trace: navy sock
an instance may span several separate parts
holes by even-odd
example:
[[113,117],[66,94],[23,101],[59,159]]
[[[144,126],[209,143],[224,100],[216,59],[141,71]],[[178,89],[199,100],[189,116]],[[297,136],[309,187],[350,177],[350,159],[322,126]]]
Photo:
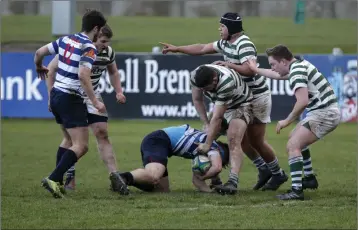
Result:
[[51,174],[49,177],[49,179],[57,182],[63,182],[63,177],[67,170],[76,163],[78,159],[74,151],[68,149],[63,155],[59,163],[55,169]]
[[155,186],[151,184],[139,184],[135,182],[131,185],[143,191],[148,192],[152,192],[155,188]]
[[56,159],[56,166],[58,165],[63,155],[68,149],[61,147],[59,147],[57,152]]
[[126,184],[131,186],[132,184],[133,186],[134,180],[133,175],[129,172],[123,172],[125,173],[121,173],[120,176],[124,179],[125,179]]

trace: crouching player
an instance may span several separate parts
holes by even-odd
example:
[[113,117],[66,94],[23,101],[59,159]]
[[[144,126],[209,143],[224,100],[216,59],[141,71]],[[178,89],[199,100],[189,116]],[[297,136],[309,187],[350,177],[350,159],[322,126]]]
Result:
[[[188,159],[194,159],[198,154],[196,150],[198,143],[204,143],[207,137],[206,133],[193,128],[186,124],[187,125],[176,126],[164,128],[153,132],[145,136],[141,144],[141,150],[142,160],[144,168],[136,169],[130,172],[121,173],[121,175],[129,186],[134,186],[144,191],[151,192],[170,192],[167,167],[168,159],[173,156],[176,156]],[[211,189],[206,185],[205,180],[214,177],[220,173],[223,166],[227,165],[229,161],[229,149],[227,144],[218,141],[214,141],[207,155],[211,162],[211,168],[203,175],[193,174],[193,183],[201,192],[211,192]]]

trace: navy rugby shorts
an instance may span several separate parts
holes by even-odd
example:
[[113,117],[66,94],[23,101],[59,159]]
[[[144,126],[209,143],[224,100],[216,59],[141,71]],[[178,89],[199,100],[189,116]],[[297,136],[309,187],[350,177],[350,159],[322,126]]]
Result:
[[[150,163],[159,163],[167,167],[168,159],[172,154],[171,142],[167,134],[162,130],[158,130],[151,133],[144,137],[141,144],[141,151],[143,166],[145,166]],[[166,170],[163,176],[164,177],[168,176],[168,172],[166,167]]]

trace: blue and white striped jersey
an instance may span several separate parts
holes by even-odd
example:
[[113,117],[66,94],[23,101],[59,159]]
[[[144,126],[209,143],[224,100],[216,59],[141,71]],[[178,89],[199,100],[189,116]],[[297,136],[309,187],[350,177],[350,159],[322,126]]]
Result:
[[70,94],[75,94],[80,96],[84,96],[84,90],[82,89],[78,75],[80,65],[82,65],[92,69],[92,66],[96,58],[97,53],[96,49],[94,45],[87,35],[80,33],[62,37],[53,42],[49,43],[47,46],[50,52],[50,53],[59,55],[58,67],[55,79],[54,87],[57,89]]
[[[172,150],[173,151],[172,155],[190,159],[194,159],[198,154],[195,150],[198,146],[197,143],[205,143],[207,136],[207,134],[199,130],[192,128],[188,124],[180,126],[174,126],[161,129],[168,135],[169,139],[170,138]],[[220,150],[220,155],[223,156],[223,149],[214,141],[211,147],[211,150],[218,149]]]

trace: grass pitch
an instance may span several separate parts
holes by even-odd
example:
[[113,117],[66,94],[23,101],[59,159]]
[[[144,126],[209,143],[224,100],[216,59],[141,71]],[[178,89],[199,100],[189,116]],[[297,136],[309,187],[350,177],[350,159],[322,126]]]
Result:
[[[313,166],[318,176],[320,186],[318,190],[304,193],[311,200],[286,202],[279,201],[273,196],[290,188],[290,182],[285,183],[278,192],[256,192],[251,189],[256,180],[256,170],[247,157],[240,177],[240,192],[234,196],[222,196],[215,194],[203,194],[195,191],[191,183],[190,161],[175,157],[169,160],[169,174],[172,192],[168,194],[148,194],[132,188],[130,197],[123,197],[109,191],[109,183],[107,171],[98,154],[93,136],[90,140],[90,151],[77,163],[77,190],[68,194],[65,199],[56,200],[40,186],[41,179],[49,174],[54,167],[57,147],[61,140],[60,131],[54,121],[46,120],[2,120],[1,198],[2,208],[1,227],[5,229],[56,229],[68,229],[83,228],[87,229],[134,228],[168,229],[189,228],[237,229],[241,228],[290,229],[340,229],[356,228],[357,210],[356,151],[357,145],[355,124],[343,124],[329,136],[311,147]],[[141,166],[139,147],[142,139],[146,134],[154,130],[171,125],[182,124],[184,121],[110,121],[109,128],[110,137],[116,153],[120,170],[130,170]],[[285,149],[289,128],[279,135],[274,134],[275,123],[268,127],[267,138],[276,150],[281,166],[289,173]],[[187,122],[197,128],[201,126],[198,121]],[[227,179],[227,169],[221,177]]]

